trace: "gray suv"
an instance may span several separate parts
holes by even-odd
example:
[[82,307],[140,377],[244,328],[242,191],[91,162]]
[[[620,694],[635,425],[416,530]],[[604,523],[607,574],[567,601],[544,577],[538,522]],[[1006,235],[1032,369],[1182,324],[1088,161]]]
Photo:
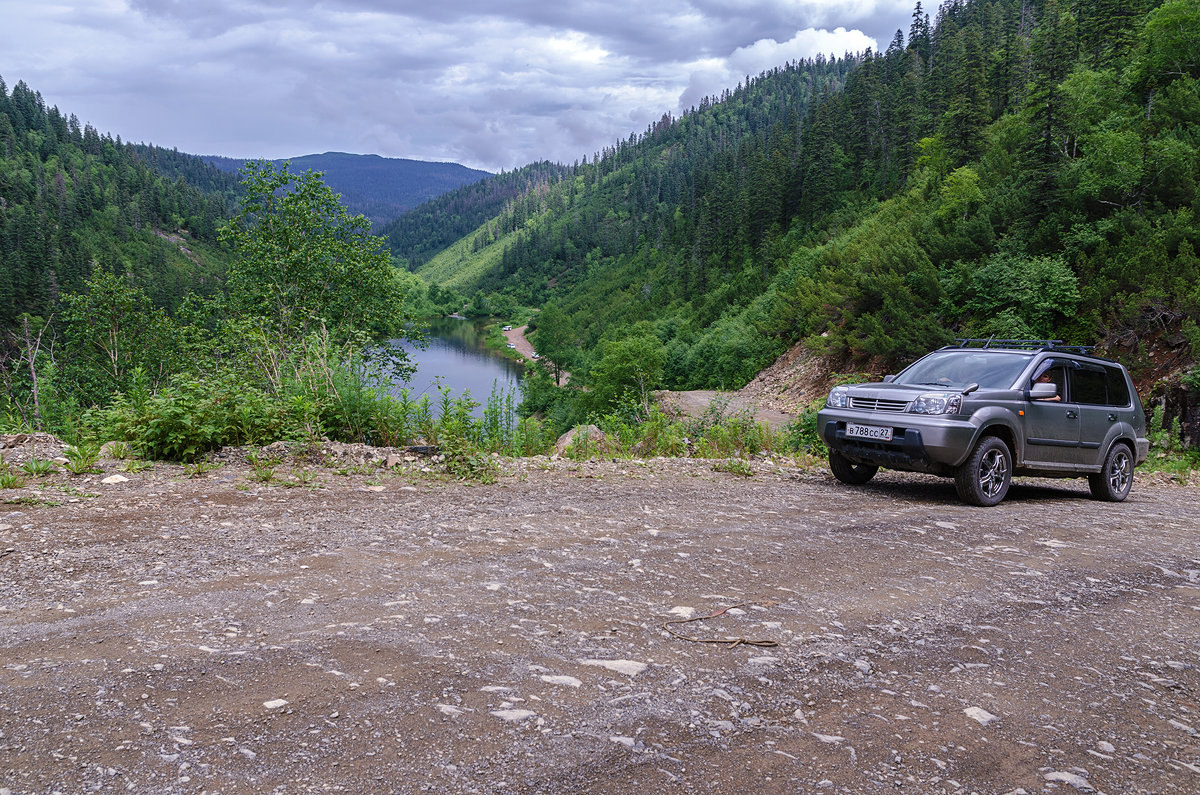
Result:
[[1130,493],[1134,467],[1146,459],[1149,449],[1144,411],[1126,369],[1119,363],[1091,355],[1090,348],[1067,346],[1053,340],[958,340],[957,344],[934,351],[880,383],[834,387],[818,417],[818,426],[829,449],[830,470],[842,483],[863,484],[881,467],[953,477],[961,500],[979,506],[997,505],[1006,495],[1013,475],[1052,477],[1088,477],[1091,493],[1097,499],[1120,502]]

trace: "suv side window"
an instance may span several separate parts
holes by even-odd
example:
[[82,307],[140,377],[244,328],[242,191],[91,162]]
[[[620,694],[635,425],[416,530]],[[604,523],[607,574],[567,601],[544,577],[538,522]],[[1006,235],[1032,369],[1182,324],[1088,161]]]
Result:
[[1063,401],[1067,399],[1066,389],[1067,379],[1066,374],[1067,368],[1061,360],[1047,360],[1035,371],[1035,375],[1030,379],[1029,388],[1039,381],[1053,383],[1057,389],[1057,393],[1055,397],[1048,400]]
[[1114,406],[1125,407],[1130,404],[1130,395],[1127,382],[1123,371],[1118,367],[1105,366],[1105,371],[1107,386],[1108,405]]
[[1072,402],[1094,405],[1109,405],[1107,383],[1108,379],[1103,369],[1085,366],[1070,372]]

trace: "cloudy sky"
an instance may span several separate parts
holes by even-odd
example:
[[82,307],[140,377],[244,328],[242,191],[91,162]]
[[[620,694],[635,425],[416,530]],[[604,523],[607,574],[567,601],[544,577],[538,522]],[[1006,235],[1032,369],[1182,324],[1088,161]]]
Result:
[[278,158],[330,150],[453,162],[494,171],[545,159],[570,163],[645,127],[666,112],[675,114],[757,72],[794,59],[886,46],[898,28],[907,32],[913,0],[356,0],[0,0],[0,74],[10,88],[22,79],[48,102],[122,139],[154,143],[198,154]]

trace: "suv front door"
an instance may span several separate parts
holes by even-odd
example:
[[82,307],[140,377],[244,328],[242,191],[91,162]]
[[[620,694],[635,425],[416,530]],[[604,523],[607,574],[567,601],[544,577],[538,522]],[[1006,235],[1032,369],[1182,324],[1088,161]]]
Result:
[[1079,406],[1068,401],[1070,394],[1067,389],[1067,371],[1073,368],[1074,362],[1053,361],[1036,371],[1027,388],[1047,374],[1058,389],[1057,395],[1050,399],[1027,401],[1024,412],[1026,451],[1025,458],[1027,464],[1050,464],[1059,467],[1076,464],[1078,456],[1080,439]]

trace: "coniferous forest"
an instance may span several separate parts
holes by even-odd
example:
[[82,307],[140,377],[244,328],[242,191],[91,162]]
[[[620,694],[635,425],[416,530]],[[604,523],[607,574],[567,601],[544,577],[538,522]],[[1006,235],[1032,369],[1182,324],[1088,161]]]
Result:
[[952,0],[930,14],[918,3],[908,31],[898,31],[886,50],[792,64],[755,76],[677,119],[669,118],[575,166],[571,178],[515,201],[475,235],[502,250],[486,271],[463,265],[472,282],[458,286],[555,304],[581,347],[565,353],[581,376],[602,357],[606,343],[631,336],[650,336],[664,347],[663,384],[673,388],[739,387],[797,340],[863,363],[893,366],[955,336],[1058,338],[1102,346],[1146,372],[1152,347],[1162,345],[1192,361],[1200,338],[1198,183],[1200,174],[1200,5],[1195,0],[1119,3],[1102,0]]
[[[464,300],[483,311],[536,310],[533,341],[585,391],[531,385],[525,411],[541,411],[559,428],[621,404],[629,388],[738,388],[797,342],[857,369],[890,369],[956,336],[1054,339],[1094,345],[1128,363],[1142,385],[1200,390],[1200,222],[1200,0],[949,0],[934,10],[916,4],[910,22],[883,50],[781,64],[569,166],[539,163],[452,191],[411,211],[373,237],[316,182],[262,170],[242,187],[196,158],[157,147],[123,143],[49,107],[24,83],[0,90],[0,320],[4,331],[9,410],[28,421],[41,398],[58,431],[124,428],[163,395],[198,412],[213,382],[259,404],[240,406],[243,429],[213,431],[210,438],[257,438],[335,424],[346,439],[384,435],[376,399],[358,378],[369,339],[402,326],[406,314]],[[290,296],[310,296],[335,273],[359,290],[272,306],[282,278]],[[294,251],[276,234],[276,217],[314,232],[317,247]],[[335,316],[328,309],[361,305],[369,312]],[[265,186],[289,196],[288,203],[268,202]]]
[[218,227],[232,213],[237,178],[217,172],[192,156],[154,146],[126,144],[52,107],[47,108],[40,94],[19,81],[10,93],[0,78],[0,328],[12,329],[21,313],[48,318],[58,310],[62,295],[79,291],[95,269],[126,275],[160,306],[175,307],[189,291],[210,295],[220,288],[226,261],[215,249]]

